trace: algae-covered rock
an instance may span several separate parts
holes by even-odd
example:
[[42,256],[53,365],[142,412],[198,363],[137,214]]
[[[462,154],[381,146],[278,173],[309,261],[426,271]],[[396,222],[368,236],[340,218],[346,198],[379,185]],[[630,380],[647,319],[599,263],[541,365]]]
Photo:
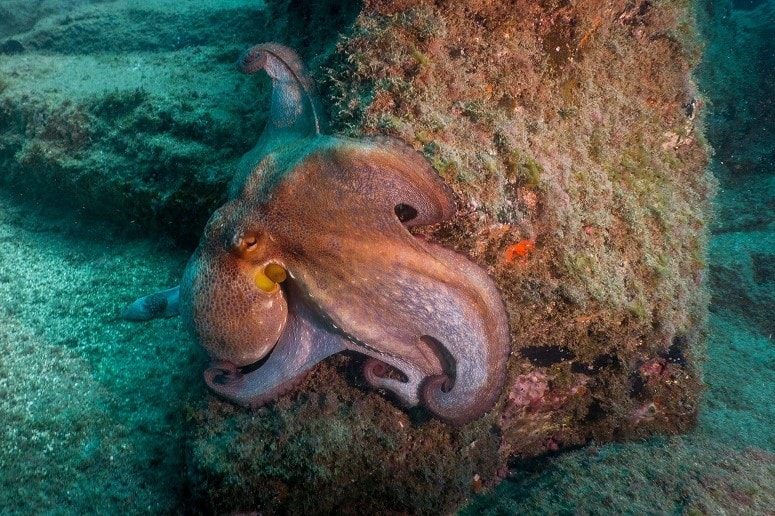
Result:
[[486,476],[490,477],[502,462],[499,454],[500,436],[488,423],[474,424],[458,432],[450,432],[444,424],[418,414],[408,414],[383,397],[369,394],[364,382],[352,371],[359,360],[354,357],[336,357],[315,370],[300,386],[298,395],[284,397],[274,404],[251,413],[213,399],[197,411],[193,422],[188,457],[193,506],[203,512],[240,511],[258,507],[268,512],[313,513],[342,512],[346,513],[421,512],[450,512],[464,500],[473,487],[481,488]]
[[[332,80],[342,93],[334,96],[347,129],[395,133],[423,150],[460,197],[461,212],[455,222],[434,233],[439,240],[467,253],[493,273],[512,313],[514,389],[507,396],[501,420],[508,451],[533,455],[544,443],[577,444],[594,435],[600,439],[640,432],[651,425],[688,427],[698,386],[691,355],[699,338],[705,303],[699,284],[704,263],[704,224],[711,185],[705,169],[705,151],[695,127],[698,99],[688,75],[697,56],[690,10],[672,3],[596,4],[574,7],[552,3],[497,7],[474,3],[440,11],[424,4],[403,10],[389,3],[376,3],[359,20],[353,35],[339,45],[349,63]],[[657,361],[665,378],[646,380],[642,368]],[[637,418],[638,411],[654,402],[654,417]],[[526,397],[524,390],[544,393]]]
[[[431,420],[401,418],[402,412],[358,389],[357,377],[336,389],[340,419],[353,408],[392,443],[392,454],[357,437],[322,470],[303,479],[289,478],[299,460],[286,455],[242,477],[242,472],[266,457],[251,447],[215,466],[202,456],[217,457],[210,445],[227,450],[270,423],[241,412],[225,417],[220,403],[204,412],[211,418],[195,434],[192,463],[198,478],[238,487],[243,496],[271,496],[269,482],[281,481],[285,508],[308,508],[308,492],[317,492],[316,507],[322,511],[408,510],[426,512],[451,507],[470,492],[497,481],[498,468],[509,458],[528,457],[589,442],[685,431],[695,422],[700,386],[699,369],[707,298],[702,287],[708,202],[714,187],[705,169],[706,151],[697,123],[701,101],[688,75],[698,56],[691,13],[686,5],[668,2],[569,5],[527,2],[506,6],[470,1],[441,9],[429,3],[368,2],[325,71],[324,84],[336,126],[347,134],[389,134],[402,138],[424,154],[457,194],[460,211],[454,221],[425,235],[467,254],[495,277],[510,311],[513,349],[510,380],[500,405],[487,417],[460,433]],[[289,438],[282,454],[310,437],[295,426],[318,435],[318,451],[337,447],[335,440],[307,411],[320,402],[315,390],[333,384],[331,365],[323,365],[294,398],[267,409],[267,418],[290,417],[292,430],[278,433],[278,440]],[[423,463],[404,465],[409,477],[394,479],[406,489],[401,497],[373,480],[347,491],[348,476],[336,470],[336,465],[356,460],[362,475],[396,467],[419,437]],[[477,464],[465,452],[465,441],[482,442],[499,441],[499,454]],[[254,506],[232,498],[224,507],[239,510]],[[430,504],[417,493],[435,492]],[[214,491],[209,482],[202,492],[204,498]],[[432,441],[421,438],[432,426]],[[445,471],[442,490],[436,474]]]
[[181,238],[193,238],[217,201],[230,174],[230,165],[250,145],[251,135],[261,129],[262,121],[252,115],[251,99],[263,91],[262,85],[233,73],[233,60],[244,45],[258,37],[253,27],[263,21],[264,11],[243,5],[206,14],[210,23],[201,22],[203,11],[182,12],[178,23],[193,25],[196,43],[182,37],[179,24],[172,24],[162,8],[112,10],[100,4],[86,6],[72,13],[46,18],[27,32],[14,36],[25,51],[0,62],[3,78],[0,88],[0,118],[4,129],[0,138],[1,183],[49,200],[53,196],[86,212],[152,229],[166,227]]
[[0,105],[0,182],[29,195],[52,196],[136,229],[171,234],[191,245],[222,193],[237,158],[251,146],[263,125],[267,83],[237,74],[232,64],[243,47],[271,38],[299,49],[317,77],[335,130],[349,135],[386,134],[399,137],[423,153],[456,194],[459,212],[451,222],[424,232],[424,236],[468,255],[495,278],[508,308],[512,337],[511,375],[500,402],[488,416],[458,431],[417,410],[405,411],[383,393],[367,390],[358,372],[362,359],[346,354],[318,366],[296,391],[257,411],[246,411],[210,398],[191,408],[186,470],[193,509],[220,512],[255,510],[375,512],[435,512],[451,510],[472,493],[498,482],[507,462],[589,443],[684,431],[695,422],[700,385],[699,368],[707,297],[703,290],[708,203],[713,187],[705,168],[706,152],[699,124],[703,104],[690,77],[698,52],[691,7],[682,1],[482,2],[472,0],[441,6],[433,2],[368,1],[364,5],[278,1],[263,10],[247,2],[220,2],[218,7],[185,2],[176,20],[153,2],[117,10],[95,3],[14,34],[14,53],[1,62]]

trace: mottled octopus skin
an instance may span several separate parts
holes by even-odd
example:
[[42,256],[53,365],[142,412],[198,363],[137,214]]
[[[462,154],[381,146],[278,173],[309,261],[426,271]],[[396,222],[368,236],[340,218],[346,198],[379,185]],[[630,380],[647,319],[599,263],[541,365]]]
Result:
[[[319,361],[347,349],[369,356],[363,374],[371,386],[392,391],[406,406],[422,405],[445,422],[458,426],[476,419],[493,407],[504,385],[510,337],[505,312],[497,287],[483,270],[461,254],[413,236],[407,227],[441,223],[454,215],[454,202],[449,189],[418,152],[399,142],[383,138],[356,140],[320,134],[323,126],[311,83],[294,52],[278,45],[268,44],[252,47],[238,63],[247,74],[264,68],[274,81],[270,120],[256,147],[243,157],[229,189],[229,201],[213,214],[186,269],[175,301],[186,324],[210,355],[214,363],[205,373],[205,382],[218,394],[243,406],[258,406],[276,398]],[[270,263],[283,266],[289,278],[268,293],[256,287],[252,277]],[[124,311],[133,320],[145,320],[159,315],[159,293],[137,300]]]

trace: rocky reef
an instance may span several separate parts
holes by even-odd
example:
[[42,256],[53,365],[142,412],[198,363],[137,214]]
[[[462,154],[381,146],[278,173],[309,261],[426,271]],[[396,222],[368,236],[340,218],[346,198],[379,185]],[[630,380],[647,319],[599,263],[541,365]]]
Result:
[[[708,294],[704,291],[706,232],[713,189],[701,123],[705,104],[690,76],[700,54],[692,6],[684,1],[610,0],[573,4],[561,1],[471,2],[442,5],[432,2],[370,1],[362,3],[275,1],[260,9],[251,2],[181,3],[174,16],[153,1],[137,5],[85,4],[35,22],[20,20],[16,32],[2,25],[0,99],[0,183],[30,199],[55,199],[137,233],[169,236],[190,249],[223,191],[239,156],[251,147],[263,124],[268,83],[237,74],[232,63],[246,46],[270,39],[294,46],[311,65],[335,130],[346,135],[389,134],[421,151],[458,197],[458,216],[422,235],[465,254],[491,273],[506,302],[513,336],[508,385],[495,411],[458,431],[419,411],[403,411],[387,395],[365,388],[357,355],[338,355],[315,369],[296,391],[257,411],[245,411],[211,397],[192,402],[186,409],[186,497],[197,511],[374,511],[435,512],[452,510],[470,495],[497,483],[509,471],[506,464],[584,444],[687,431],[696,422]],[[191,375],[198,375],[202,365],[188,365]]]

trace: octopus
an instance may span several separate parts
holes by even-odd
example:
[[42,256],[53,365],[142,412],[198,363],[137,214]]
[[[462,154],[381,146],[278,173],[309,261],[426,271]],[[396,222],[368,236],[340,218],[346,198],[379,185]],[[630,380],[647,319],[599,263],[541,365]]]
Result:
[[203,379],[215,394],[244,407],[260,407],[292,389],[317,363],[346,350],[365,355],[361,373],[371,387],[391,392],[404,406],[422,406],[440,420],[457,427],[479,418],[494,407],[504,386],[510,345],[507,316],[497,287],[484,270],[463,255],[413,234],[409,229],[449,221],[456,211],[453,193],[418,151],[397,140],[384,137],[355,139],[328,135],[314,86],[297,54],[282,45],[270,43],[255,46],[242,55],[237,66],[248,75],[263,69],[273,81],[268,123],[254,148],[241,158],[228,189],[227,202],[213,213],[177,287],[141,297],[123,309],[122,317],[133,322],[178,315],[212,359]]

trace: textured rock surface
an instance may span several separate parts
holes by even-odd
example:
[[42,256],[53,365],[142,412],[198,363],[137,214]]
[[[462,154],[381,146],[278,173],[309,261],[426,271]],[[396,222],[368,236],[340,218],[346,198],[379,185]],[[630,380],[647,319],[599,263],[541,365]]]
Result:
[[508,482],[471,504],[463,514],[570,513],[659,513],[706,514],[738,513],[769,514],[775,507],[775,432],[771,423],[775,418],[775,405],[769,401],[775,397],[775,349],[772,339],[775,334],[771,314],[775,313],[775,168],[772,131],[775,90],[773,71],[775,12],[774,2],[718,0],[698,3],[698,14],[707,49],[697,75],[709,110],[707,136],[716,153],[710,166],[720,180],[708,256],[711,297],[707,361],[703,363],[707,388],[697,428],[688,435],[588,448],[515,465]]
[[[337,104],[339,117],[359,129],[393,132],[422,148],[459,195],[462,210],[455,223],[436,232],[435,237],[490,267],[512,312],[514,389],[507,397],[500,423],[509,452],[531,454],[547,442],[577,444],[594,433],[601,439],[645,430],[650,424],[628,425],[643,404],[657,402],[653,421],[678,428],[690,421],[697,387],[689,357],[702,322],[704,300],[698,284],[703,263],[703,227],[709,189],[708,176],[704,173],[705,153],[694,132],[696,94],[687,75],[695,55],[690,11],[670,3],[589,3],[583,7],[527,2],[510,7],[474,3],[439,11],[425,5],[404,10],[390,3],[374,5],[360,20],[354,35],[340,45],[350,64],[336,83],[344,91]],[[527,239],[535,242],[535,249],[523,257],[509,260],[508,246]],[[664,381],[643,377],[651,362],[666,367]]]
[[[509,386],[497,411],[461,432],[401,411],[377,396],[361,392],[357,375],[344,384],[340,373],[353,367],[344,360],[318,368],[297,396],[252,416],[213,401],[192,441],[191,464],[200,498],[214,504],[211,493],[228,493],[226,507],[240,509],[256,505],[310,509],[307,489],[318,494],[313,505],[328,510],[430,510],[454,507],[469,491],[494,483],[506,458],[529,457],[594,440],[602,441],[684,431],[695,422],[700,384],[698,369],[706,299],[701,288],[708,198],[713,187],[705,171],[705,150],[695,128],[699,100],[688,75],[697,56],[690,11],[672,3],[593,3],[580,7],[526,2],[511,6],[472,2],[442,9],[432,6],[374,2],[367,5],[323,73],[325,92],[333,101],[332,118],[344,132],[395,134],[424,152],[458,196],[461,210],[454,222],[431,232],[430,237],[470,255],[497,279],[510,311],[514,349]],[[269,463],[263,450],[242,449],[224,464],[221,450],[235,450],[240,443],[269,442],[275,447]],[[406,471],[401,496],[380,476],[385,469]],[[364,423],[381,437],[379,443],[357,433]],[[343,441],[352,445],[331,457],[323,454]],[[298,469],[310,452],[318,469]],[[330,430],[336,421],[345,435]]]
[[697,57],[691,13],[683,2],[608,1],[568,5],[563,2],[464,2],[442,8],[430,3],[369,2],[335,49],[335,33],[349,26],[357,10],[330,3],[275,2],[266,12],[239,2],[183,3],[177,20],[153,1],[122,9],[95,3],[43,21],[5,41],[0,88],[0,179],[26,196],[50,195],[137,229],[166,232],[190,244],[221,193],[236,158],[251,146],[262,124],[266,84],[235,74],[232,64],[241,48],[271,36],[300,49],[311,60],[337,129],[348,134],[383,133],[399,136],[425,154],[459,197],[460,213],[454,222],[427,235],[471,256],[495,277],[509,306],[514,347],[509,388],[491,416],[457,433],[420,412],[406,413],[382,395],[366,390],[357,372],[358,356],[337,357],[315,370],[296,393],[252,414],[211,399],[191,410],[187,471],[193,504],[200,509],[398,510],[435,511],[453,508],[472,492],[497,482],[506,461],[585,443],[687,430],[696,416],[705,297],[701,289],[707,204],[712,187],[704,171],[705,151],[695,127],[700,105],[688,74]]

